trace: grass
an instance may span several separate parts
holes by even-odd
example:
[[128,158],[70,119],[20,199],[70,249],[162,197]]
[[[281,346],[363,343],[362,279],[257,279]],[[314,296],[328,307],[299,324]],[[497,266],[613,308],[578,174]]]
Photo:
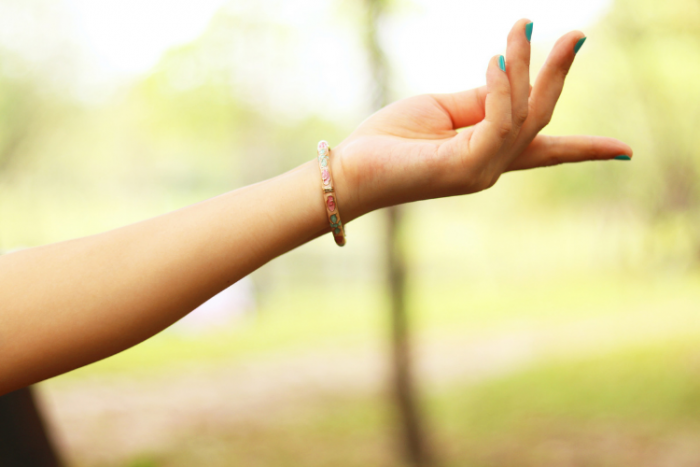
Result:
[[[488,382],[467,390],[461,388],[449,390],[440,395],[435,406],[444,423],[450,423],[457,431],[466,430],[486,436],[513,430],[530,419],[545,418],[566,420],[576,424],[587,421],[614,420],[661,426],[700,422],[700,344],[693,342],[671,342],[650,347],[634,348],[595,358],[551,361],[501,379]],[[460,401],[456,407],[453,401]]]
[[[433,397],[431,403],[433,415],[440,423],[443,439],[451,441],[451,455],[459,459],[458,465],[539,465],[551,463],[563,465],[657,465],[661,458],[695,459],[693,465],[700,461],[700,347],[695,339],[683,342],[670,342],[620,351],[612,354],[579,360],[552,361],[501,379],[484,383],[472,388],[453,388]],[[679,446],[677,441],[694,440],[693,447]]]
[[[429,339],[482,337],[487,334],[504,335],[515,329],[570,329],[594,319],[598,329],[615,329],[627,334],[641,333],[642,339],[625,340],[624,334],[610,342],[597,341],[580,351],[553,356],[549,352],[526,368],[474,384],[453,381],[446,387],[426,387],[423,400],[432,440],[444,467],[539,467],[700,465],[700,306],[700,291],[697,276],[665,281],[661,278],[599,276],[594,279],[515,283],[500,287],[421,281],[410,288],[411,313],[420,337]],[[398,430],[386,394],[362,395],[350,392],[302,402],[290,412],[281,412],[275,420],[233,421],[228,426],[208,426],[205,419],[188,422],[170,445],[139,454],[130,460],[96,464],[73,457],[73,467],[176,467],[198,465],[214,467],[367,466],[399,467]],[[345,284],[342,290],[324,287],[281,290],[266,300],[256,320],[194,338],[165,332],[126,352],[55,379],[46,384],[78,385],[86,378],[150,376],[182,365],[213,366],[295,352],[319,352],[331,345],[351,350],[383,343],[388,326],[383,308],[385,297],[368,284]]]
[[[524,368],[474,384],[454,381],[446,387],[426,387],[423,400],[433,443],[444,467],[625,466],[700,465],[700,321],[700,288],[695,277],[673,281],[599,278],[587,281],[517,284],[501,289],[423,283],[422,288],[411,288],[414,322],[422,335],[437,339],[446,336],[479,336],[487,332],[506,332],[526,325],[534,328],[581,323],[593,318],[602,328],[629,330],[629,334],[655,328],[668,329],[647,339],[602,341],[575,353],[547,354]],[[372,465],[391,467],[402,465],[397,454],[398,429],[386,395],[361,395],[350,392],[304,402],[273,420],[233,421],[227,427],[207,425],[206,420],[192,422],[171,445],[108,464],[90,464],[74,459],[74,467],[177,467],[189,465],[275,467],[293,465],[350,467]],[[315,352],[326,343],[351,349],[382,341],[386,323],[381,308],[382,298],[375,290],[357,287],[322,295],[312,289],[282,292],[268,302],[256,322],[193,339],[166,332],[127,352],[54,380],[48,384],[79,384],[84,377],[128,377],[167,369],[179,364],[212,365],[298,350]],[[336,305],[331,310],[323,305],[332,299]]]
[[[620,350],[612,354],[568,360],[554,359],[501,378],[474,385],[457,385],[427,394],[425,402],[434,443],[444,466],[503,467],[538,466],[613,466],[697,465],[700,460],[700,343],[686,340]],[[311,467],[330,465],[349,467],[372,465],[399,466],[395,452],[396,430],[392,428],[391,414],[382,398],[354,398],[348,396],[319,401],[300,414],[265,424],[235,424],[226,432],[208,430],[200,426],[169,451],[135,459],[125,466],[177,467],[186,465],[276,467],[292,465]]]

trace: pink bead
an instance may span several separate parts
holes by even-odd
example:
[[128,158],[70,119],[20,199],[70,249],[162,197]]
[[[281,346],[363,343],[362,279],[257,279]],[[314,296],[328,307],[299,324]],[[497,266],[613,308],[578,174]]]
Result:
[[323,169],[322,172],[322,176],[323,184],[325,185],[329,185],[330,181],[330,175],[327,169]]
[[329,196],[327,199],[327,205],[330,212],[334,212],[336,208],[335,201],[333,196]]

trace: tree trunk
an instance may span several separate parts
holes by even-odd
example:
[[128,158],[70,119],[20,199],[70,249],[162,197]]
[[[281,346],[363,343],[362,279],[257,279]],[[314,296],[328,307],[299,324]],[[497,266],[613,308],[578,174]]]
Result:
[[[402,208],[395,206],[386,210],[386,256],[387,284],[390,292],[391,310],[391,382],[394,401],[401,427],[401,439],[402,455],[408,466],[424,467],[432,464],[419,405],[413,372],[410,332],[410,324],[405,302],[406,286],[406,268],[403,248],[398,240],[402,214]],[[383,13],[386,0],[366,0],[367,10],[367,33],[366,42],[374,86],[372,104],[375,111],[389,104],[389,73],[387,62],[377,37],[378,25]]]
[[420,409],[413,371],[413,361],[410,323],[405,301],[406,293],[406,268],[403,248],[398,236],[403,211],[397,207],[392,207],[387,210],[387,225],[386,240],[388,283],[390,291],[391,307],[392,389],[401,428],[403,455],[408,465],[419,467],[432,465],[427,443],[427,438]]

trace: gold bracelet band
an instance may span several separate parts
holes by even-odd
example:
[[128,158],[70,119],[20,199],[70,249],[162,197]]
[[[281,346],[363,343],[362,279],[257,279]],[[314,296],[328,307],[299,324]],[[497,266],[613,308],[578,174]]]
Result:
[[346,235],[344,226],[341,221],[340,217],[337,197],[335,193],[329,160],[330,148],[327,142],[322,140],[318,144],[317,149],[319,166],[321,173],[322,188],[327,215],[333,236],[337,245],[343,247],[346,243]]

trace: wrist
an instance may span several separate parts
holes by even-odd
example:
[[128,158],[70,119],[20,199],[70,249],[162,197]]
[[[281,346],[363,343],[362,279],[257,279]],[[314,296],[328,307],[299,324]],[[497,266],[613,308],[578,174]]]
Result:
[[370,211],[362,201],[357,178],[346,168],[344,163],[342,146],[331,147],[329,159],[336,195],[339,211],[345,223],[363,215]]

